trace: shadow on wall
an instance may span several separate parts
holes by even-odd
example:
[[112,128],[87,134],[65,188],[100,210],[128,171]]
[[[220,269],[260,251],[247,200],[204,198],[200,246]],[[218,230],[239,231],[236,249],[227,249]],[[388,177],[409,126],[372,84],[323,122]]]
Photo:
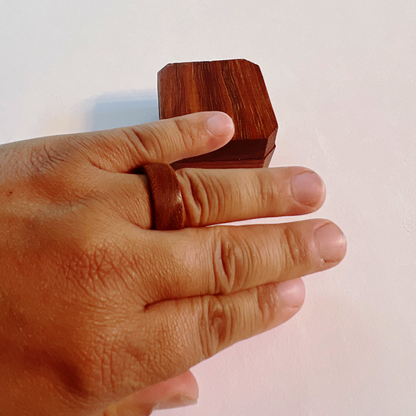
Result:
[[156,90],[137,90],[135,91],[108,93],[87,101],[86,131],[95,131],[146,123],[155,121],[159,119],[157,94]]

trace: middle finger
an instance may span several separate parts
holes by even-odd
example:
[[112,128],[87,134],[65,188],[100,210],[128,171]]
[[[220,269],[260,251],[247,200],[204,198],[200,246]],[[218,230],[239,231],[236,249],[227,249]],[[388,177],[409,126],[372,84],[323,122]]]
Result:
[[[321,206],[325,198],[325,187],[320,177],[313,171],[300,167],[283,167],[266,169],[241,169],[215,170],[184,168],[176,172],[179,181],[185,208],[185,227],[197,227],[261,217],[268,217],[306,214],[314,211]],[[115,174],[111,173],[102,194],[101,200],[107,204],[111,204],[111,208],[127,220],[143,228],[149,228],[152,222],[147,180],[144,175],[126,174]]]

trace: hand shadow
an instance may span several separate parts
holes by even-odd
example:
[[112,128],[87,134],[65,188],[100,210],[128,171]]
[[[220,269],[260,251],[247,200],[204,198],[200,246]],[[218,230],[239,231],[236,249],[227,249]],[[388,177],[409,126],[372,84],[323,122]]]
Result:
[[157,94],[156,90],[137,90],[133,91],[112,93],[107,93],[93,99],[92,109],[89,116],[86,121],[88,131],[93,131],[103,130],[152,122],[159,119]]

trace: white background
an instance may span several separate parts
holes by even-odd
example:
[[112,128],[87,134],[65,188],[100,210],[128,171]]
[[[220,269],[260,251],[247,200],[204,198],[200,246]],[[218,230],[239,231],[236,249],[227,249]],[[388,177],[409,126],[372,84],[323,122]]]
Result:
[[280,126],[272,166],[304,165],[317,170],[327,183],[327,202],[317,215],[337,221],[348,237],[349,250],[344,262],[335,269],[305,278],[308,296],[301,312],[278,329],[241,343],[194,368],[201,390],[199,404],[186,409],[164,411],[165,416],[259,415],[316,416],[401,415],[416,415],[416,2],[412,0],[264,0],[248,1],[74,0],[0,1],[0,142],[8,142],[31,137],[128,125],[157,119],[156,72],[169,62],[245,58],[260,64]]

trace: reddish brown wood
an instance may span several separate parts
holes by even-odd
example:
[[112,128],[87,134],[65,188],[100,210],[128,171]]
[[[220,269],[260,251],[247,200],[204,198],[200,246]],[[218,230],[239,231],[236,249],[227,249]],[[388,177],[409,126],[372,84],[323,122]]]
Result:
[[224,111],[232,117],[235,125],[235,135],[229,144],[214,152],[204,155],[180,161],[174,164],[175,169],[186,166],[199,167],[227,168],[234,167],[261,167],[268,166],[275,146],[275,140],[278,126],[259,66],[245,59],[219,61],[168,64],[158,74],[159,113],[161,119],[174,117],[201,111]]
[[153,224],[152,228],[158,230],[175,230],[183,228],[184,222],[184,206],[179,183],[176,174],[170,165],[162,163],[154,163],[139,167],[146,175],[149,182],[149,187],[152,206],[152,220]]
[[259,168],[268,167],[272,158],[275,148],[275,146],[264,159],[252,159],[230,160],[211,161],[207,160],[194,162],[190,162],[191,159],[184,159],[180,161],[176,162],[171,165],[175,170],[182,168],[186,168],[190,167],[194,168],[213,169],[244,168]]

